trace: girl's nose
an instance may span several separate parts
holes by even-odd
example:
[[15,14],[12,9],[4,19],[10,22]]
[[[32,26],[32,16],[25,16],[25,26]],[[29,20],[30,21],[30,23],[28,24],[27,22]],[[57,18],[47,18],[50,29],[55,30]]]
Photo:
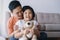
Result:
[[28,16],[29,16],[28,12],[27,15]]

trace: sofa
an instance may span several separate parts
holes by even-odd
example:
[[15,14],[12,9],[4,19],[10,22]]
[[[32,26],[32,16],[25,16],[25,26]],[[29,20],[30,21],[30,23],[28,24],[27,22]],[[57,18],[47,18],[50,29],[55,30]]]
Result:
[[[47,37],[60,37],[60,14],[58,13],[49,13],[37,12],[35,16],[35,20],[37,20],[41,26],[40,29],[41,32],[45,32],[47,35]],[[11,15],[10,12],[6,12],[5,18],[5,22],[7,22],[7,21]],[[7,15],[8,15],[8,16],[7,17]],[[6,23],[5,24],[6,26]]]
[[41,25],[41,29],[40,27],[41,31],[42,31],[46,33],[47,33],[47,37],[60,37],[60,13],[44,13],[38,12],[40,13],[36,13],[36,17],[37,15],[36,19],[39,23]]

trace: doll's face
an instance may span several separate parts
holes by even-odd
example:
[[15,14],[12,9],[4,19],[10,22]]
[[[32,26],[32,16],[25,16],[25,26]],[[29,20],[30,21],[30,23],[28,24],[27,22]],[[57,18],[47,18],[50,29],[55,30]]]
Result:
[[25,28],[32,28],[33,23],[31,21],[27,21],[25,24]]

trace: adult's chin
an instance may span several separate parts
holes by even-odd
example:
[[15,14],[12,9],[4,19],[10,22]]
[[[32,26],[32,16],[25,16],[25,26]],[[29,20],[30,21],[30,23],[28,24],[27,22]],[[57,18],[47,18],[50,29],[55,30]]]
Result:
[[31,20],[27,18],[26,20],[28,21]]
[[22,17],[18,17],[18,19],[22,19]]

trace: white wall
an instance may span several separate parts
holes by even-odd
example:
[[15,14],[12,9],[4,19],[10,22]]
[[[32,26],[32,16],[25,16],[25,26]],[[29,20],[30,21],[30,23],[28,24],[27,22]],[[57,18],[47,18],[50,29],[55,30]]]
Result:
[[0,13],[1,17],[0,15],[1,19],[0,17],[1,21],[0,22],[1,26],[0,24],[1,28],[0,26],[1,30],[1,36],[6,37],[7,35],[7,24],[6,26],[7,22],[6,16],[8,18],[8,14],[6,15],[7,11],[9,11],[8,6],[8,5],[11,0],[0,0],[1,4],[0,2],[1,6],[1,15]]
[[36,13],[37,12],[42,12],[55,13],[60,13],[60,0],[19,0],[23,6],[25,5],[29,5],[33,7]]
[[2,19],[2,3],[1,5],[2,1],[0,0],[0,34],[1,36],[1,32],[2,22],[3,17]]

